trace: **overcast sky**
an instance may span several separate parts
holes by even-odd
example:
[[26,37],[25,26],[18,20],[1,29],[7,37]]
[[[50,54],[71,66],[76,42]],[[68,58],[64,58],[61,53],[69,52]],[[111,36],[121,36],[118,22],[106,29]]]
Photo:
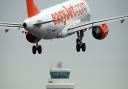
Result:
[[[41,40],[40,44],[42,45],[43,49],[43,53],[40,55],[32,55],[31,49],[33,44],[29,43],[25,38],[25,36],[21,32],[14,28],[12,28],[10,32],[6,34],[4,34],[3,28],[0,28],[0,89],[44,89],[49,77],[49,68],[57,63],[61,61],[67,66],[71,67],[72,71],[71,78],[75,85],[75,89],[128,89],[128,20],[123,25],[118,22],[108,23],[110,28],[109,34],[107,38],[101,41],[95,40],[91,34],[91,30],[86,33],[83,41],[86,42],[87,48],[86,53],[77,53],[75,49],[76,41],[76,35],[71,36],[63,39],[49,40],[50,41]],[[117,16],[128,15],[128,0],[86,0],[91,9],[92,17],[92,21],[102,19],[109,18]],[[22,23],[25,18],[27,17],[26,10],[25,0],[0,0],[0,21],[11,22],[15,22]],[[47,8],[56,4],[65,1],[63,0],[36,0],[38,7],[41,9]]]

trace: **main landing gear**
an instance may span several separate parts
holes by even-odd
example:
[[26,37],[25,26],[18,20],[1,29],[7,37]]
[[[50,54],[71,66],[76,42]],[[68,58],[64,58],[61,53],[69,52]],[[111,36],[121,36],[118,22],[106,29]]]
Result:
[[84,53],[86,49],[86,44],[82,42],[82,40],[84,36],[84,31],[82,30],[80,31],[78,31],[77,34],[78,38],[76,40],[76,51],[79,52],[80,52],[80,50],[81,48]]
[[36,54],[37,50],[40,55],[42,52],[42,46],[40,45],[38,45],[38,43],[32,47],[32,53],[35,54]]

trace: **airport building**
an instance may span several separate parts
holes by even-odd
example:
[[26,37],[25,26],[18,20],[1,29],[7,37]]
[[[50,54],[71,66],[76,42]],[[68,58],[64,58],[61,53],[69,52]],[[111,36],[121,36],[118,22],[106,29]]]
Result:
[[71,69],[69,68],[64,68],[62,63],[59,63],[56,67],[52,67],[50,70],[50,80],[49,78],[48,82],[46,86],[46,89],[74,89],[74,82],[73,84],[70,80],[70,75]]

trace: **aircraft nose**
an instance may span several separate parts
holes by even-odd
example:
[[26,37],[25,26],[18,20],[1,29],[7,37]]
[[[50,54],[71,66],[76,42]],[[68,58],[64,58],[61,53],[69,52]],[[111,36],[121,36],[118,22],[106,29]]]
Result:
[[23,26],[26,30],[27,26],[27,23],[24,22],[23,25]]
[[23,28],[27,30],[31,30],[33,27],[33,25],[28,22],[23,22],[22,27],[23,25]]
[[28,30],[33,28],[33,24],[31,20],[32,19],[25,19],[27,20],[23,21],[22,25],[24,29]]
[[34,21],[30,19],[26,19],[22,24],[23,28],[28,31],[35,30],[36,26],[35,28]]

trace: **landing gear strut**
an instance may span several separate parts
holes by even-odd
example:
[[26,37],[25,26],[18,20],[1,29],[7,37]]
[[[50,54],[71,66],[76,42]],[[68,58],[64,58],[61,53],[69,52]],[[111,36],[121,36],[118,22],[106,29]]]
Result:
[[76,40],[76,51],[79,52],[80,52],[80,50],[81,48],[84,53],[86,49],[86,44],[82,42],[83,36],[84,38],[84,34],[83,30],[79,31],[77,33],[78,38]]
[[32,47],[32,53],[35,54],[36,54],[37,50],[40,55],[42,52],[42,46],[40,45],[38,45],[38,43]]

